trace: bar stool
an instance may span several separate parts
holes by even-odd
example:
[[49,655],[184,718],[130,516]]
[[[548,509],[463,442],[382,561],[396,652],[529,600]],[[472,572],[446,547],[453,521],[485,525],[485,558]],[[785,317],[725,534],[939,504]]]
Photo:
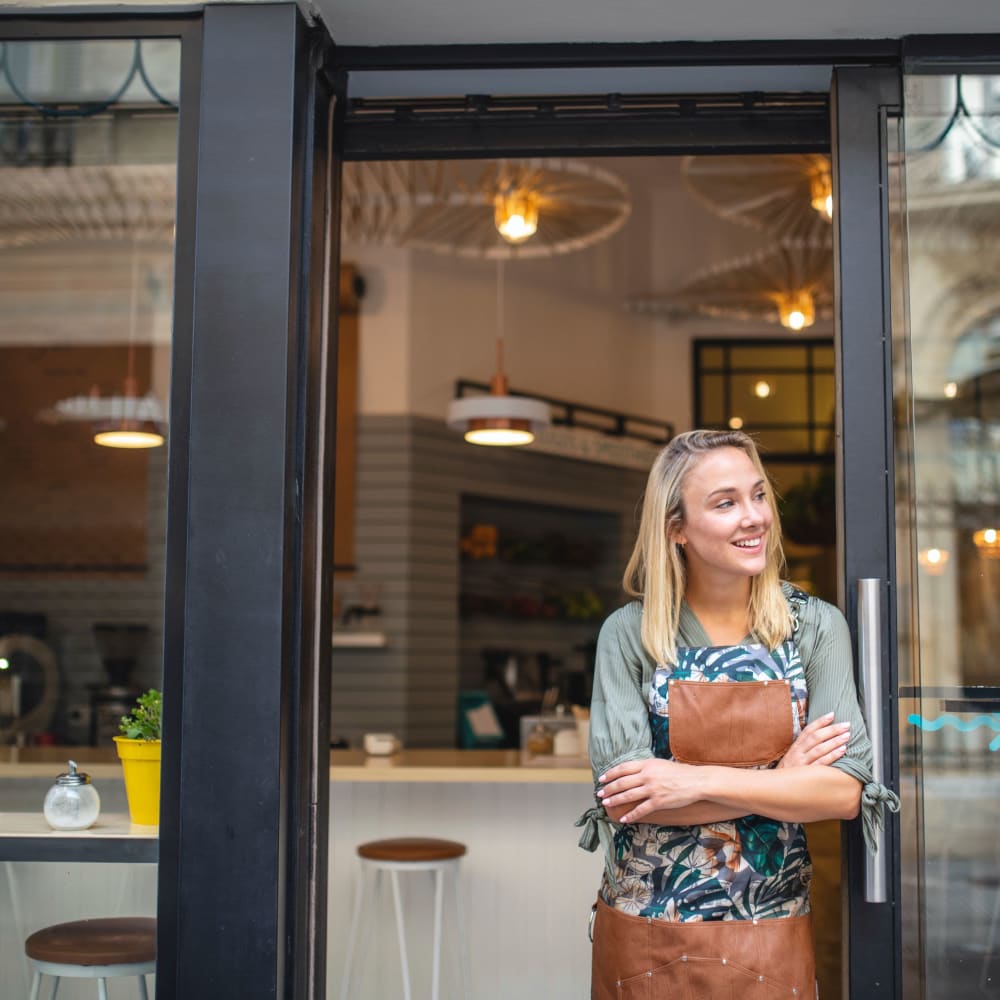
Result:
[[29,1000],[38,1000],[42,975],[55,977],[51,997],[56,995],[60,978],[96,978],[99,1000],[108,1000],[106,979],[134,975],[139,981],[140,1000],[148,1000],[145,975],[155,973],[156,945],[156,919],[143,917],[118,917],[81,920],[53,925],[34,932],[25,940],[25,952],[35,972]]
[[467,950],[460,880],[460,860],[467,850],[465,844],[441,839],[412,837],[381,840],[364,843],[357,848],[361,869],[357,884],[341,993],[342,1000],[353,1000],[350,990],[356,943],[363,912],[369,873],[374,875],[361,950],[357,958],[359,965],[363,962],[367,949],[383,873],[388,872],[392,891],[403,981],[403,1000],[411,1000],[409,968],[399,873],[431,871],[434,878],[434,912],[431,999],[439,999],[444,874],[451,873],[454,888],[455,922],[458,934],[460,983],[460,997],[466,997],[468,985]]

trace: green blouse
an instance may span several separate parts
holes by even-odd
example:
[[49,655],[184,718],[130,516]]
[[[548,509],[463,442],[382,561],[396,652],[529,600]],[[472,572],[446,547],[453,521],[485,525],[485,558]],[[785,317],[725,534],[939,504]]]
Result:
[[[876,835],[883,823],[883,806],[898,813],[899,801],[895,793],[873,780],[872,752],[853,677],[850,633],[844,617],[834,605],[810,596],[801,608],[795,638],[805,671],[808,693],[808,722],[833,711],[835,722],[851,722],[851,737],[845,754],[832,765],[857,779],[862,784],[861,813],[864,835],[869,851],[875,852]],[[656,664],[641,645],[642,603],[635,601],[611,614],[603,625],[598,640],[590,722],[589,751],[597,791],[599,776],[616,764],[653,757],[648,717],[648,692]],[[584,828],[579,845],[593,852],[601,842],[610,847],[610,820],[599,802],[576,823]],[[677,645],[695,648],[712,644],[688,604],[682,602]]]

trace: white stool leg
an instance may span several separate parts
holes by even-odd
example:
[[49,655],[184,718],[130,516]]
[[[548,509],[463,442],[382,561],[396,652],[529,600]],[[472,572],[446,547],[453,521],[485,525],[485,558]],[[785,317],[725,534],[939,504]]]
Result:
[[410,984],[402,904],[397,870],[392,869],[390,873],[393,894],[402,969],[404,993],[404,1000],[411,1000]]
[[467,1000],[470,981],[468,942],[466,934],[466,928],[462,888],[460,863],[456,861],[452,871],[454,883],[456,921],[459,955],[460,981],[459,997],[463,1000]]
[[60,977],[56,976],[57,977],[53,977],[53,981],[52,990],[50,996],[50,1000],[56,1000],[56,997],[59,986],[60,981]]
[[41,973],[36,970],[33,979],[29,997],[29,1000],[38,1000],[41,977]]
[[341,1000],[350,1000],[349,995],[354,950],[357,943],[358,924],[361,916],[363,894],[365,879],[365,872],[363,868],[357,875],[355,891],[355,897],[348,937],[347,953],[345,958],[341,994]]
[[108,996],[106,979],[102,977],[97,979],[98,995],[99,1000],[108,1000]]
[[148,995],[145,975],[141,975],[138,977],[139,983],[140,1000],[148,1000]]
[[433,940],[432,973],[432,990],[431,994],[432,1000],[439,1000],[440,963],[443,901],[443,869],[439,867],[433,871],[434,883],[434,917]]

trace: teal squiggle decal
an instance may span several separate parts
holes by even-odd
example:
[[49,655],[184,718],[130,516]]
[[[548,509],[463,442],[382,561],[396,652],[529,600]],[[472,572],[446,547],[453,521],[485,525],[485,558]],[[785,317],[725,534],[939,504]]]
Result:
[[[918,714],[910,714],[907,721],[918,728],[926,731],[935,732],[946,726],[950,726],[962,732],[971,732],[977,729],[985,727],[1000,733],[1000,715],[979,715],[968,721],[963,720],[954,715],[946,714],[932,720],[925,720]],[[989,744],[989,749],[995,752],[1000,750],[1000,735],[997,735]]]

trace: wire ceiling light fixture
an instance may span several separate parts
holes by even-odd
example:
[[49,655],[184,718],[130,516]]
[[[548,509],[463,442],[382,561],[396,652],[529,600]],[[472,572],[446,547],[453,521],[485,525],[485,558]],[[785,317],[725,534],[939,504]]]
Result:
[[833,211],[832,171],[829,158],[819,154],[778,154],[754,156],[688,156],[682,162],[682,175],[689,190],[712,213],[726,220],[758,229],[777,238],[815,241],[830,240]]
[[795,332],[813,325],[817,318],[831,319],[833,305],[832,282],[833,266],[832,251],[827,241],[784,240],[775,246],[697,273],[674,292],[666,295],[632,298],[628,303],[629,308],[640,314],[672,316],[697,315],[745,321],[777,322]]
[[534,441],[537,432],[551,423],[550,409],[546,403],[528,396],[511,395],[504,367],[504,262],[500,259],[497,263],[496,346],[496,370],[490,381],[489,395],[462,397],[453,400],[449,405],[447,424],[451,429],[461,432],[468,443],[490,446],[516,446],[529,444]]
[[543,258],[586,249],[612,236],[622,228],[632,211],[628,187],[617,175],[582,161],[563,159],[483,161],[366,161],[345,163],[343,177],[342,232],[345,243],[390,244],[468,258],[488,259]]

